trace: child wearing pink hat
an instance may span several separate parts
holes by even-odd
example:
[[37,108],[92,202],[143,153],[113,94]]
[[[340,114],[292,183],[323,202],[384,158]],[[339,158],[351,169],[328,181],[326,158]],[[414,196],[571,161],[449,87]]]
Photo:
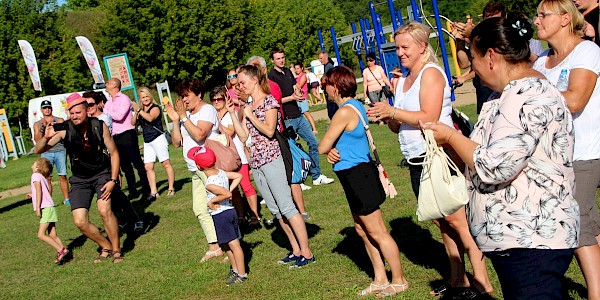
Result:
[[189,150],[187,156],[194,161],[198,168],[207,175],[207,179],[205,184],[207,196],[207,202],[210,215],[212,216],[217,236],[217,241],[223,252],[225,252],[231,264],[230,273],[225,277],[226,285],[231,285],[243,283],[248,280],[245,268],[244,254],[240,244],[241,234],[237,223],[238,217],[231,201],[232,194],[231,191],[235,189],[242,179],[242,174],[235,172],[227,172],[215,168],[216,157],[214,153],[210,148],[204,146],[202,147],[195,147]]

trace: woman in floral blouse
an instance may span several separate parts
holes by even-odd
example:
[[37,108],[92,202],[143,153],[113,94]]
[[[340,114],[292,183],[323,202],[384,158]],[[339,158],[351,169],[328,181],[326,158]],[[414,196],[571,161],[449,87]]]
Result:
[[573,195],[574,182],[573,161],[573,122],[564,98],[558,90],[541,74],[530,67],[528,41],[534,32],[526,19],[509,17],[485,19],[471,33],[471,53],[473,57],[473,68],[487,86],[502,94],[500,98],[484,104],[478,122],[470,140],[444,124],[436,123],[422,124],[423,129],[434,129],[436,140],[441,144],[449,144],[466,163],[467,186],[470,193],[467,215],[471,233],[479,247],[491,261],[498,275],[505,299],[560,299],[562,280],[573,256],[573,250],[578,245],[579,209]]

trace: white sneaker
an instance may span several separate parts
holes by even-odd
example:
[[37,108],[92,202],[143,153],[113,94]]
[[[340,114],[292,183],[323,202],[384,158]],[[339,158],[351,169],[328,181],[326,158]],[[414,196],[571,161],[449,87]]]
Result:
[[260,201],[261,206],[262,205],[266,205],[266,203],[264,199]]
[[300,184],[301,186],[302,191],[309,190],[311,189],[311,187],[306,185],[302,183]]
[[334,182],[334,179],[329,178],[322,174],[318,177],[319,178],[313,179],[313,185],[318,185],[329,184]]

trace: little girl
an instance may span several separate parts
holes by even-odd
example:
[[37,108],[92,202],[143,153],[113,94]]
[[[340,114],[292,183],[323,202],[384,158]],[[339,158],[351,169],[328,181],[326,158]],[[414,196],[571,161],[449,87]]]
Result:
[[38,158],[31,167],[33,172],[31,179],[31,197],[33,206],[36,216],[40,218],[38,233],[38,238],[57,250],[57,257],[54,263],[58,264],[62,264],[69,251],[63,244],[56,232],[56,223],[58,220],[57,210],[51,196],[51,191],[47,179],[52,173],[52,165],[48,159],[44,158]]
[[[208,208],[213,220],[217,236],[218,243],[221,248],[227,255],[231,264],[231,268],[229,273],[225,278],[227,286],[247,282],[247,275],[245,269],[244,254],[239,241],[241,234],[237,223],[238,217],[231,201],[232,190],[235,189],[242,179],[242,174],[235,172],[227,172],[215,168],[216,157],[214,153],[210,148],[204,147],[194,147],[188,151],[188,158],[194,160],[198,168],[207,175],[207,179],[205,185],[206,188]],[[232,180],[231,185],[228,180]]]

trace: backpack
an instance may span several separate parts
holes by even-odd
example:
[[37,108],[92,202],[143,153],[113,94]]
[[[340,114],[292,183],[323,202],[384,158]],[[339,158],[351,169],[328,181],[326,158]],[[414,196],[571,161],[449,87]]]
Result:
[[[89,146],[98,147],[95,152],[99,155],[90,157],[87,153],[77,153],[75,145],[80,139],[77,135],[77,131],[72,122],[73,121],[67,121],[68,125],[64,141],[65,143],[65,147],[70,158],[72,174],[76,176],[89,177],[95,175],[100,171],[110,168],[110,159],[106,150],[106,147],[103,141],[103,122],[93,117],[88,118],[89,126],[88,130],[91,130],[93,138],[89,140]],[[91,154],[93,154],[94,150],[90,150]]]

